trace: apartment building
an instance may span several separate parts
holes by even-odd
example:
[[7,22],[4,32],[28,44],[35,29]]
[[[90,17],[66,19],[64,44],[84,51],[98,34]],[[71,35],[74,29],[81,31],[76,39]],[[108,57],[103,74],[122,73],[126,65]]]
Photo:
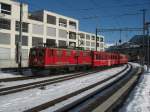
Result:
[[[27,66],[28,62],[28,56],[30,48],[34,46],[43,45],[41,44],[46,43],[50,46],[54,46],[61,47],[68,46],[72,47],[76,46],[77,47],[79,46],[89,50],[95,50],[96,43],[95,39],[96,39],[94,34],[85,32],[79,31],[79,21],[76,19],[64,16],[59,14],[44,10],[37,11],[32,13],[29,13],[28,8],[28,4],[23,4],[23,10],[22,39],[22,50],[23,66]],[[16,55],[16,43],[18,42],[19,38],[19,30],[20,8],[20,3],[13,0],[0,0],[0,68],[5,67],[13,67],[17,66],[17,65],[15,61]],[[100,35],[98,39],[97,37],[97,42],[98,50],[104,50],[104,37]]]
[[[91,33],[80,31],[78,31],[79,36],[78,40],[78,44],[79,46],[84,48],[86,50],[94,50],[92,51],[96,50],[96,35]],[[98,35],[97,40],[97,50],[100,51],[104,51],[104,36],[100,35]]]

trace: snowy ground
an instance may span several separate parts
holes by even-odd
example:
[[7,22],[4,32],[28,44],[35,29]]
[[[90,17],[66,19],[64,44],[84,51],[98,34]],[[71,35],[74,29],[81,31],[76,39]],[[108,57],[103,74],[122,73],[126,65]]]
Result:
[[107,70],[101,72],[86,76],[79,78],[73,79],[59,83],[56,83],[48,86],[47,85],[45,90],[42,90],[38,88],[33,89],[16,93],[10,95],[0,96],[0,112],[19,112],[25,110],[43,103],[60,97],[66,94],[68,94],[77,90],[88,86],[99,81],[104,79],[117,73],[122,70],[122,69],[126,67],[124,66],[120,67],[118,67]]
[[0,79],[9,78],[21,77],[26,76],[31,76],[32,74],[29,68],[29,70],[24,70],[22,75],[19,74],[21,73],[9,71],[2,71],[0,68]]
[[0,72],[0,79],[9,78],[18,77],[22,77],[21,75],[17,75],[16,76],[17,72],[12,73],[8,73],[1,71]]
[[32,79],[22,80],[17,81],[5,82],[0,82],[0,89],[9,87],[21,85],[30,83],[37,82],[41,81],[48,80],[56,78],[65,77],[63,76],[74,75],[72,74],[66,74],[64,75],[52,76],[48,77],[44,77]]
[[145,72],[141,77],[139,81],[139,84],[138,84],[130,95],[126,102],[124,106],[120,111],[121,112],[150,112],[150,71],[148,74],[145,70]]

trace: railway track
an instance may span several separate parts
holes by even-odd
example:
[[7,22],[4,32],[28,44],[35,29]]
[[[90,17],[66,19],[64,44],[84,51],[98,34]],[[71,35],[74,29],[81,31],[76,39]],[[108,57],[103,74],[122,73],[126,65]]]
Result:
[[[54,112],[93,112],[112,112],[112,111],[116,112],[121,106],[128,95],[129,93],[137,82],[140,76],[140,75],[143,71],[143,69],[141,68],[137,68],[133,69],[131,66],[130,70],[120,77],[116,79],[108,84],[107,84],[101,88],[97,89],[94,91],[86,95],[85,96],[70,103],[65,105],[65,103],[63,107],[54,110]],[[31,109],[26,110],[25,112],[34,111],[40,111],[47,112],[51,109],[47,109],[55,105],[57,105],[57,103],[67,99],[67,98],[72,97],[67,95],[68,96],[64,96],[64,98],[57,99],[53,101],[40,105]],[[103,84],[105,82],[104,80]],[[81,94],[80,91],[79,94]],[[106,81],[108,81],[107,79]]]
[[[29,112],[34,111],[32,112],[40,111],[53,107],[53,106],[63,102],[68,100],[79,95],[83,94],[85,92],[97,87],[97,86],[101,86],[102,87],[98,89],[97,89],[93,92],[84,96],[84,97],[74,101],[73,102],[66,105],[62,107],[55,110],[53,111],[60,112],[66,112],[71,110],[75,108],[76,107],[77,107],[84,102],[85,102],[94,95],[105,90],[106,89],[110,87],[114,84],[121,80],[126,75],[131,72],[132,68],[131,64],[130,66],[129,64],[128,66],[118,73],[114,75],[109,77],[110,78],[106,78],[100,81],[86,87],[78,90],[74,92],[68,94],[58,98],[50,101],[29,109],[24,112]],[[85,111],[86,112],[89,112],[87,111],[86,110],[85,108]],[[102,86],[103,84],[106,86]],[[49,109],[48,111],[50,111]]]
[[[25,80],[36,79],[45,77],[49,78],[48,77],[56,76],[56,74],[47,75],[43,76],[44,75],[39,75],[33,74],[35,75],[25,75],[24,77],[24,75],[16,77],[0,78],[0,82],[5,82],[18,81]],[[62,76],[66,74],[67,73],[57,73],[58,76]],[[106,68],[101,68],[101,72],[102,71],[110,68],[108,67]],[[87,71],[90,72],[95,70],[93,69],[89,69],[91,70],[86,70],[87,73]],[[14,70],[12,71],[17,71],[17,68],[13,68],[15,69],[11,69],[11,71]],[[76,72],[71,72],[68,74],[73,73],[78,73]],[[27,69],[23,69],[23,70],[27,70],[30,68],[25,68]],[[116,66],[112,67],[113,68]]]
[[94,71],[90,71],[85,73],[85,72],[74,73],[73,75],[68,75],[57,77],[58,78],[47,79],[40,81],[33,82],[19,85],[13,86],[8,87],[0,88],[0,96],[14,93],[19,92],[25,90],[36,88],[38,87],[43,88],[44,86],[60,82],[72,79],[81,77],[91,74],[101,71],[102,70],[98,70]]

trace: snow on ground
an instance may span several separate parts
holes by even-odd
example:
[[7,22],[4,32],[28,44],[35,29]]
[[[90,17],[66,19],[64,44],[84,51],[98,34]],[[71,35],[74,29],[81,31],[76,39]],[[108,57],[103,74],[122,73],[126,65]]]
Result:
[[0,89],[9,87],[21,85],[30,83],[37,82],[45,80],[48,80],[56,78],[65,77],[63,76],[74,75],[72,74],[67,74],[63,75],[61,75],[51,76],[38,78],[23,80],[16,81],[6,82],[0,82],[1,86]]
[[120,67],[118,67],[107,70],[97,73],[79,78],[73,79],[66,81],[58,83],[56,83],[48,86],[47,85],[45,90],[42,90],[38,88],[32,89],[29,90],[16,93],[10,95],[0,96],[0,112],[18,112],[34,107],[38,105],[46,102],[49,101],[53,100],[62,96],[66,94],[68,94],[79,89],[86,87],[103,79],[113,75],[117,73],[122,70],[122,69],[126,67],[124,66]]
[[122,112],[150,112],[150,71],[149,73],[145,71],[143,75],[141,77],[138,84],[135,88],[131,93],[125,104],[121,110],[119,111]]
[[[77,100],[81,99],[81,98],[86,96],[95,91],[107,85],[112,82],[116,79],[120,77],[126,73],[126,71],[123,72],[117,76],[108,81],[103,83],[104,84],[101,84],[95,87],[83,92],[82,93],[68,99],[61,102],[57,104],[42,111],[43,112],[54,112],[61,108],[63,108],[63,107],[68,105],[68,104],[72,103]],[[73,110],[73,112],[79,112],[80,109],[79,108],[75,108],[77,109]],[[129,71],[129,68],[128,69]]]
[[24,70],[23,70],[21,75],[19,72],[15,71],[8,70],[6,71],[2,71],[0,68],[0,79],[9,78],[21,77],[26,76],[32,76],[32,73],[30,69]]
[[15,72],[11,73],[13,72],[10,73],[1,71],[0,72],[0,79],[8,78],[19,77],[23,77],[20,75],[16,75],[19,73]]

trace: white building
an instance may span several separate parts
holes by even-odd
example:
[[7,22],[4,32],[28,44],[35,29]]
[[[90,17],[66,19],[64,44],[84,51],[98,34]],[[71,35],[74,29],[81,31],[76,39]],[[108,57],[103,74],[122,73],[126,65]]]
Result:
[[[95,46],[96,41],[95,38],[95,34],[84,32],[79,31],[79,21],[76,19],[57,14],[49,11],[44,10],[31,13],[28,12],[28,6],[27,4],[23,4],[23,28],[22,45],[23,65],[27,66],[29,50],[31,47],[36,46],[40,44],[45,43],[49,44],[51,46],[74,46],[78,47],[79,46],[89,50],[95,50]],[[0,0],[0,68],[3,67],[13,67],[17,66],[16,61],[15,63],[16,51],[16,44],[18,41],[19,35],[19,31],[20,9],[20,3],[12,0]],[[98,48],[98,50],[104,50],[104,38],[103,36],[99,36],[97,44]]]

